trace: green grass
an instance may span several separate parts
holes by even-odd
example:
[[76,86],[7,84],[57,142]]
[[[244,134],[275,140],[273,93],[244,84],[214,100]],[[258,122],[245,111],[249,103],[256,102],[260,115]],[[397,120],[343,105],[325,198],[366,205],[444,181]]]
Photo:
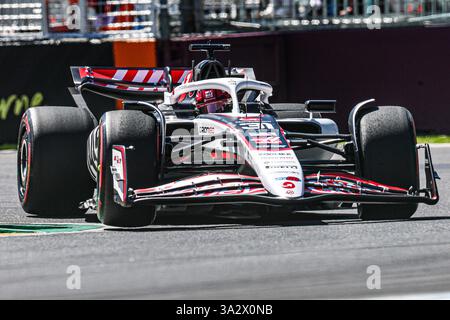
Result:
[[417,142],[420,143],[450,143],[450,135],[421,135],[417,136]]
[[0,150],[14,150],[16,149],[16,145],[10,144],[2,144],[4,145],[0,145]]

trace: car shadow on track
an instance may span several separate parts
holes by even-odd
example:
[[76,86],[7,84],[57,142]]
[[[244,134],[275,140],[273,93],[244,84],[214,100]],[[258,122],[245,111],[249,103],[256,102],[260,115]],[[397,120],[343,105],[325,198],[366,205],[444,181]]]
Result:
[[267,220],[257,219],[235,219],[191,214],[187,215],[179,214],[181,215],[162,216],[158,217],[154,225],[148,227],[138,228],[107,228],[104,230],[128,232],[147,232],[170,231],[185,231],[208,230],[239,229],[271,228],[288,227],[328,226],[343,225],[377,224],[384,223],[401,222],[405,223],[423,221],[450,220],[450,217],[443,216],[429,217],[422,217],[412,218],[408,220],[390,220],[364,221],[360,220],[356,214],[339,214],[302,212],[294,215],[279,217],[281,218]]
[[343,221],[333,221],[326,223],[327,225],[346,224],[372,224],[393,223],[405,223],[410,222],[431,221],[446,220],[450,220],[450,216],[436,216],[432,217],[413,217],[409,219],[387,220],[380,220],[364,221],[359,219]]
[[60,213],[51,215],[35,214],[27,214],[27,218],[39,220],[54,220],[60,222],[64,222],[64,220],[81,220],[78,222],[83,222],[83,218],[86,223],[100,223],[95,213],[88,212],[87,214],[83,213],[77,214],[68,214]]
[[[112,228],[106,227],[105,230],[112,231],[139,232],[178,231],[213,230],[230,229],[278,228],[283,227],[331,226],[340,225],[361,225],[366,224],[399,223],[403,223],[425,221],[450,220],[450,216],[419,217],[415,217],[405,220],[389,220],[363,221],[359,219],[356,213],[350,213],[347,209],[345,213],[315,212],[298,212],[293,214],[276,216],[268,219],[252,218],[234,218],[213,216],[197,213],[178,213],[158,216],[154,224],[148,227],[138,228]],[[84,218],[86,223],[100,223],[95,212],[89,212],[86,214],[71,216],[41,216],[29,215],[30,218],[41,219],[63,220]]]
[[106,228],[106,230],[133,232],[147,232],[170,231],[183,231],[206,230],[233,229],[267,228],[272,228],[286,226],[296,226],[319,225],[325,224],[320,220],[321,219],[303,216],[300,221],[296,215],[294,218],[283,217],[279,219],[272,219],[268,221],[257,218],[233,218],[217,217],[209,215],[194,214],[175,214],[158,216],[155,222],[152,226],[140,228]]
[[27,218],[36,219],[40,219],[45,220],[43,219],[49,220],[47,219],[58,220],[62,220],[81,219],[86,218],[86,216],[84,213],[78,214],[71,214],[69,215],[65,214],[61,214],[60,213],[56,214],[51,215],[51,214],[46,215],[40,214],[27,214],[26,216]]

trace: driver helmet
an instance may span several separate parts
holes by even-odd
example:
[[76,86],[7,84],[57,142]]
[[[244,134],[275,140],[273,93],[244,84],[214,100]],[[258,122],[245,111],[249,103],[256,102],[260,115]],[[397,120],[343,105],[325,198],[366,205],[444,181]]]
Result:
[[196,104],[198,111],[199,109],[200,114],[219,113],[225,112],[229,111],[230,105],[230,98],[231,98],[229,94],[221,90],[209,89],[211,90],[201,90],[197,92],[196,97]]

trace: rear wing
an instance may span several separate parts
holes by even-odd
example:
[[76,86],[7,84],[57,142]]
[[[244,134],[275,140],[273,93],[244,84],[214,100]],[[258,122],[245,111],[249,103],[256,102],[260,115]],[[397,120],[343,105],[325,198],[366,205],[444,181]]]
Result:
[[113,98],[119,99],[130,98],[142,98],[148,100],[162,99],[165,92],[171,91],[174,87],[182,84],[191,72],[190,68],[123,68],[101,67],[83,67],[75,66],[71,68],[72,77],[75,85],[80,92],[86,90]]
[[[192,68],[172,68],[168,67],[162,68],[124,68],[106,67],[72,66],[71,69],[72,78],[77,89],[81,92],[88,91],[116,99],[147,100],[162,100],[164,96],[164,92],[172,92],[173,88],[187,82],[192,82]],[[233,68],[227,73],[234,77],[246,77],[254,80],[255,76],[252,68]]]

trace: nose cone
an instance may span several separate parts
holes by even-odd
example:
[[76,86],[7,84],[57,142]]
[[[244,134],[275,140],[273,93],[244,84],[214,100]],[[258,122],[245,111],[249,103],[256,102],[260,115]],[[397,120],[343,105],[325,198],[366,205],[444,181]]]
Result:
[[304,190],[304,180],[302,168],[293,150],[285,148],[284,150],[268,152],[252,153],[253,166],[258,175],[259,176],[264,187],[273,195],[285,198],[293,198],[303,196]]

